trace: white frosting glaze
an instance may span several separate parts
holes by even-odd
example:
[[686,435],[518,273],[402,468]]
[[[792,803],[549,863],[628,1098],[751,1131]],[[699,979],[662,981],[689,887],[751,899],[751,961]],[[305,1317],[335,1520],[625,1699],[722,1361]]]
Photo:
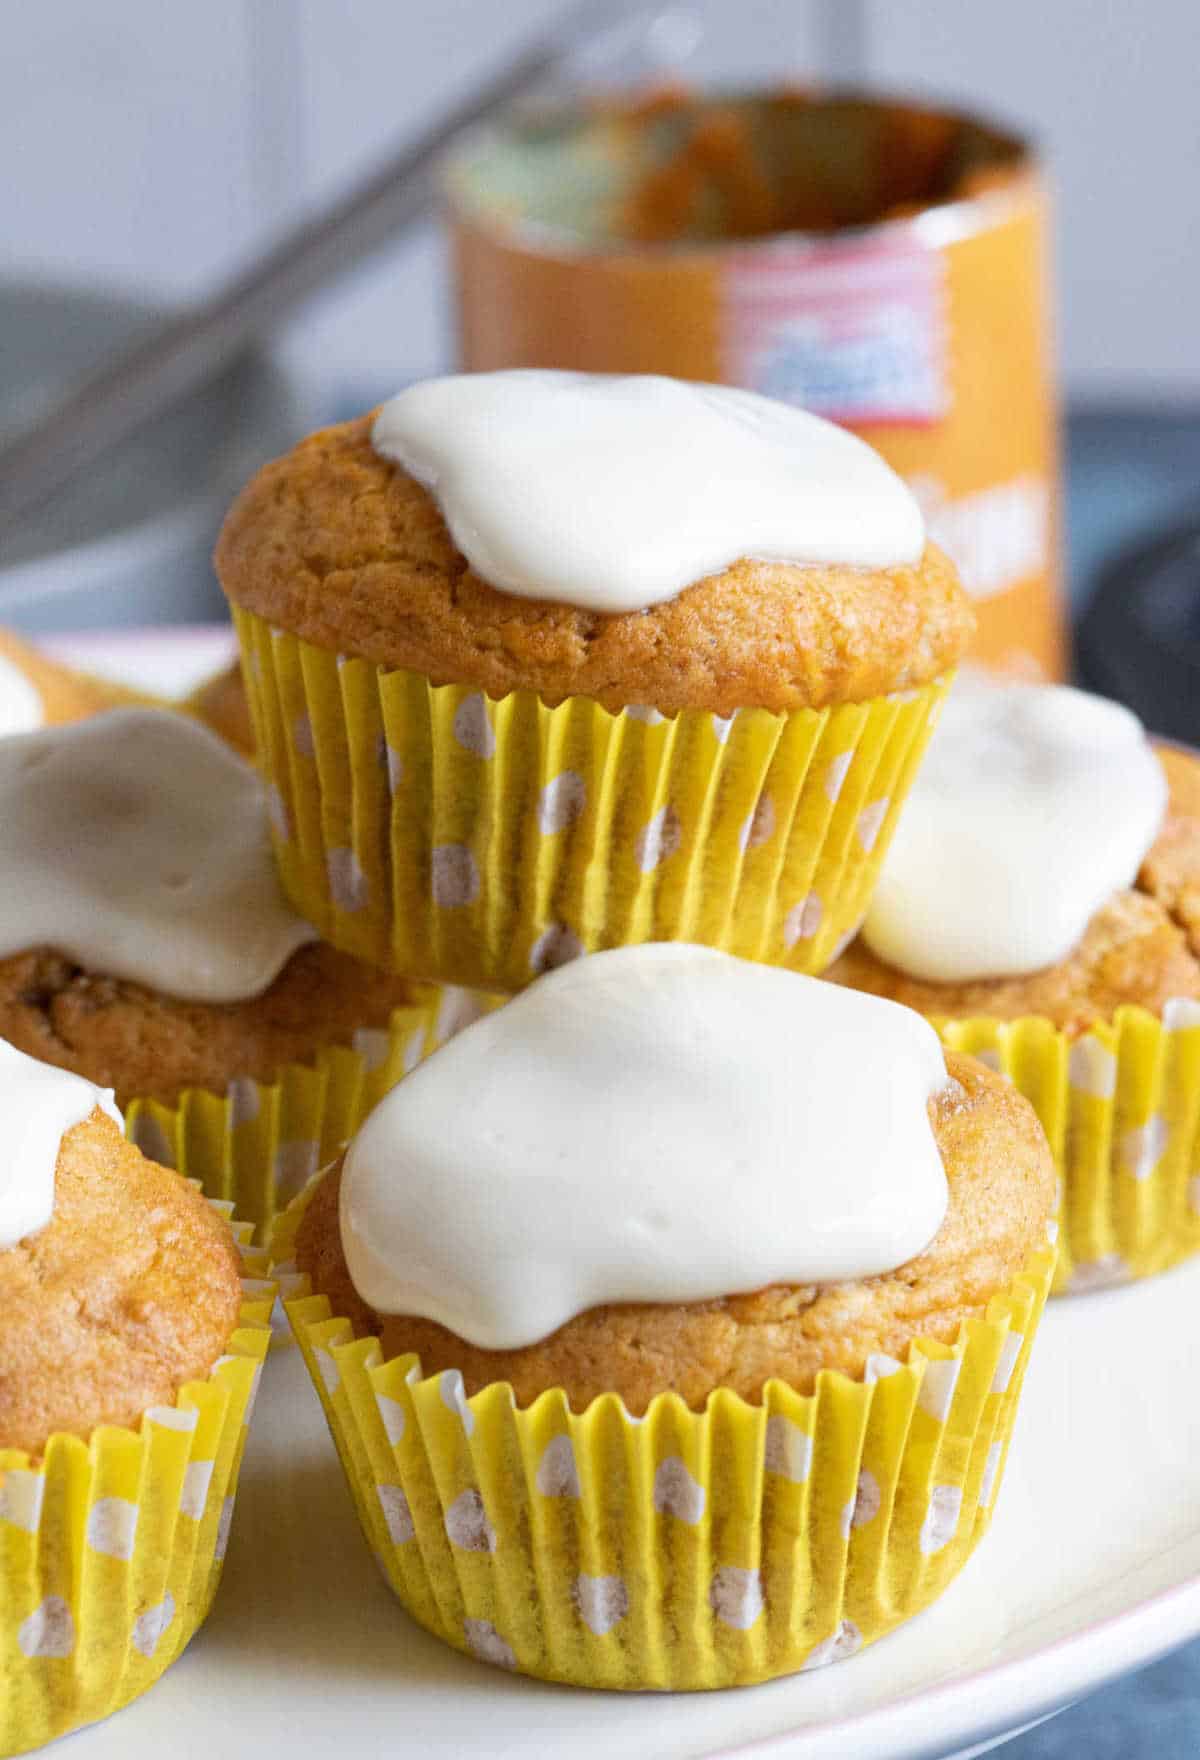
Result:
[[0,738],[31,731],[41,727],[45,719],[42,700],[36,688],[21,669],[4,657],[0,657]]
[[945,1176],[926,1106],[948,1077],[933,1029],[910,1010],[832,985],[687,944],[650,944],[594,955],[559,968],[440,1049],[379,1104],[347,1151],[341,1194],[341,1232],[349,1270],[361,1297],[377,1311],[426,1316],[484,1348],[517,1348],[541,1339],[583,1310],[604,1302],[692,1302],[782,1283],[836,1282],[894,1269],[924,1248],[938,1231],[948,1202]]
[[955,685],[901,817],[863,931],[865,942],[885,962],[925,980],[952,981],[1028,973],[1059,961],[1078,943],[1093,913],[1117,891],[1131,884],[1162,823],[1168,794],[1164,773],[1136,716],[1116,703],[1066,687],[996,683],[977,676]]
[[534,370],[434,378],[412,386],[383,406],[374,423],[373,443],[432,490],[456,543],[480,576],[504,591],[613,614],[646,609],[744,557],[881,567],[917,561],[924,547],[923,516],[907,487],[866,443],[814,415],[742,390],[647,375],[621,377]]
[[112,1090],[99,1089],[86,1079],[31,1058],[0,1038],[0,1112],[5,1120],[5,1150],[0,1162],[0,1249],[11,1247],[46,1227],[53,1214],[56,1165],[63,1134],[87,1118],[98,1105],[123,1128],[123,1119],[115,1104]]
[[180,714],[130,708],[0,742],[0,957],[48,944],[97,974],[129,979],[184,998],[220,1003],[260,994],[313,931],[288,909],[279,887],[269,845],[264,788],[255,771],[213,734]]

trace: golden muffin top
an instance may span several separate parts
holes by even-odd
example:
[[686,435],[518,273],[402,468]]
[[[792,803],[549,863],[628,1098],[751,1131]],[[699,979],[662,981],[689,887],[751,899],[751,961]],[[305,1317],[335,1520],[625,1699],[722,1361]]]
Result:
[[241,1299],[240,1262],[230,1229],[222,1217],[181,1177],[147,1160],[125,1140],[116,1123],[98,1109],[63,1136],[56,1167],[54,1211],[48,1226],[0,1253],[0,1446],[39,1455],[51,1435],[64,1430],[86,1439],[101,1424],[136,1427],[147,1406],[171,1403],[186,1381],[207,1376],[237,1326]]
[[214,563],[227,595],[236,604],[319,647],[424,674],[437,683],[465,683],[497,697],[517,689],[531,690],[552,704],[574,694],[593,698],[611,710],[642,703],[668,714],[691,708],[726,716],[742,706],[777,712],[859,701],[930,682],[955,664],[973,631],[973,614],[950,561],[931,544],[916,565],[880,569],[743,560],[645,611],[609,614],[505,594],[475,574],[455,544],[429,491],[372,447],[370,415],[315,434],[259,472],[233,504],[218,541]]

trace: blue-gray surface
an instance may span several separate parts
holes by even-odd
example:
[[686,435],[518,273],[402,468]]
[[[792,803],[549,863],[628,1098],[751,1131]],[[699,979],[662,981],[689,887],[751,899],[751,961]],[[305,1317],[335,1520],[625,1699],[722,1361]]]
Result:
[[1163,1660],[1099,1692],[1001,1749],[1005,1760],[1195,1760],[1200,1753],[1200,1642],[1188,1645]]

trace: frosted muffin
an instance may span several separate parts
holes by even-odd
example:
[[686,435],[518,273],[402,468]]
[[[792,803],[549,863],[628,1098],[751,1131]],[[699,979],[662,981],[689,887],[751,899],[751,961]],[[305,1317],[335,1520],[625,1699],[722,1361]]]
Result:
[[[949,1057],[916,1014],[798,976],[681,944],[614,951],[558,970],[436,1054],[375,1111],[344,1155],[277,1224],[281,1275],[306,1287],[287,1307],[323,1399],[369,1540],[410,1612],[459,1648],[550,1678],[618,1687],[704,1688],[762,1679],[849,1653],[928,1604],[964,1562],[987,1524],[1029,1345],[1052,1269],[1053,1162],[1031,1107],[972,1058]],[[447,1101],[471,1092],[469,1114]]]
[[971,612],[950,563],[928,543],[909,491],[864,444],[813,417],[729,388],[546,373],[472,375],[414,386],[370,417],[319,433],[258,474],[229,512],[215,558],[239,630],[261,761],[289,808],[275,844],[288,896],[329,940],[377,964],[511,990],[573,953],[652,939],[693,939],[774,963],[817,971],[865,907],[878,863],[944,685],[970,633]]
[[10,631],[0,627],[0,736],[28,732],[44,726],[73,722],[130,700],[133,695],[116,686],[65,667]]
[[119,710],[80,725],[16,738],[0,744],[0,805],[6,832],[0,855],[0,1033],[28,1054],[115,1089],[136,1140],[152,1156],[201,1181],[209,1195],[230,1199],[256,1224],[269,1221],[278,1194],[290,1197],[412,1062],[470,1012],[471,999],[375,971],[318,941],[281,896],[265,829],[270,797],[253,771],[209,732],[172,712]]
[[1053,687],[976,687],[952,699],[860,939],[829,969],[829,978],[912,1006],[938,1025],[948,1045],[974,1052],[1008,1075],[1036,1106],[1060,1165],[1062,1244],[1057,1288],[1085,1289],[1162,1269],[1200,1247],[1200,1085],[1200,916],[1200,761],[1186,752],[1152,749],[1135,719],[1115,704]]
[[269,1337],[270,1284],[242,1285],[242,1262],[229,1222],[176,1174],[150,1163],[123,1136],[111,1097],[77,1077],[35,1062],[0,1041],[0,1093],[11,1142],[0,1189],[0,1673],[0,1747],[21,1752],[106,1715],[146,1689],[181,1652],[208,1610],[219,1577],[250,1404]]

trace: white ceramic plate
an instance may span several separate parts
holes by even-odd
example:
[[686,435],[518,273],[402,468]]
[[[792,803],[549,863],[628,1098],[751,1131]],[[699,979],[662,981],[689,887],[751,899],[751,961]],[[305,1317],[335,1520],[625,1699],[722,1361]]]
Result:
[[[211,1618],[182,1660],[146,1698],[70,1743],[77,1760],[259,1760],[287,1740],[308,1760],[363,1760],[376,1755],[556,1757],[585,1760],[625,1756],[911,1760],[976,1753],[1200,1632],[1200,1402],[1194,1370],[1199,1261],[1143,1285],[1051,1305],[1031,1366],[1011,1459],[991,1533],[960,1579],[929,1613],[850,1662],[754,1689],[694,1696],[604,1695],[542,1685],[466,1660],[414,1627],[381,1581],[357,1527],[319,1407],[294,1348],[272,1353],[251,1438],[222,1588]],[[229,648],[210,633],[87,640],[58,650],[146,687],[183,691],[223,660]]]

